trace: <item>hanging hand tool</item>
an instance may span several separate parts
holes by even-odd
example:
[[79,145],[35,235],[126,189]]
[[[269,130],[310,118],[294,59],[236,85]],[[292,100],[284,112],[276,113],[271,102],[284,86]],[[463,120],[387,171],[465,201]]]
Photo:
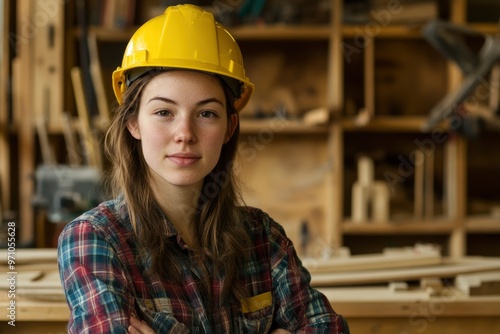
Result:
[[[442,121],[446,120],[455,112],[457,107],[466,100],[478,85],[485,82],[487,75],[500,60],[500,35],[495,36],[482,34],[471,29],[435,19],[424,28],[423,34],[427,41],[437,49],[445,56],[455,62],[465,75],[462,85],[456,90],[451,92],[440,101],[431,111],[423,130],[428,131],[434,128]],[[466,37],[473,38],[484,38],[484,42],[478,53],[473,52],[466,42]],[[499,106],[495,106],[495,110],[490,110],[494,114]]]

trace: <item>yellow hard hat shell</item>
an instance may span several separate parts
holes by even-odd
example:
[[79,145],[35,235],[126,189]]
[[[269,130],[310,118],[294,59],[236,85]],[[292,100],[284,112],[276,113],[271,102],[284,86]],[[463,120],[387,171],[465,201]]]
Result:
[[168,7],[164,13],[146,22],[133,35],[126,48],[121,66],[114,71],[112,77],[113,89],[119,104],[122,103],[123,94],[127,88],[127,71],[135,69],[157,67],[191,69],[216,74],[225,77],[235,79],[241,83],[241,93],[234,104],[237,111],[242,110],[250,98],[254,90],[254,85],[245,74],[242,55],[238,45],[229,32],[215,20],[213,14],[193,5],[187,4]]

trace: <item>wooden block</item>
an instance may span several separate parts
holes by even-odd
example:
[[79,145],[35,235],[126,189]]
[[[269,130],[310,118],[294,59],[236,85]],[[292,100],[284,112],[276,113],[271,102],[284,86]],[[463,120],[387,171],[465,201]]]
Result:
[[314,125],[327,124],[329,120],[329,114],[327,109],[325,108],[318,108],[306,112],[303,117],[303,122],[306,124],[310,125]]
[[389,284],[389,291],[393,292],[400,291],[407,291],[409,288],[409,286],[407,282],[392,282],[390,283]]
[[362,185],[367,186],[371,186],[374,180],[374,165],[373,160],[368,157],[364,156],[358,159],[357,168],[358,166],[358,179],[357,181]]
[[351,218],[354,223],[360,223],[367,222],[369,218],[370,189],[370,186],[363,185],[356,181],[352,187],[352,198],[351,202],[352,208],[351,213],[352,217]]
[[500,295],[500,271],[493,271],[491,272],[478,273],[470,274],[466,274],[458,275],[455,279],[455,284],[457,288],[466,294],[470,296],[493,295]]
[[386,183],[382,181],[375,181],[372,185],[372,191],[371,195],[372,201],[372,220],[379,222],[388,222],[389,218],[390,202],[389,189]]
[[420,280],[420,286],[422,289],[427,290],[433,295],[435,295],[440,294],[443,289],[443,284],[441,279],[436,277],[425,277]]

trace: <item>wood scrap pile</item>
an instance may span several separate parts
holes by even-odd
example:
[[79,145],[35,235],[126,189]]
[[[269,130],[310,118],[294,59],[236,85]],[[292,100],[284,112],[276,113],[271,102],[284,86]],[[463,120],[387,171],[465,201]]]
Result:
[[[416,245],[415,247],[388,249],[379,254],[347,255],[325,259],[316,259],[304,258],[303,262],[312,275],[311,284],[327,295],[332,300],[342,300],[362,298],[366,300],[395,300],[408,299],[423,300],[442,294],[444,290],[449,291],[451,287],[465,296],[500,296],[500,258],[474,257],[466,257],[457,259],[442,257],[438,248],[427,245]],[[17,249],[16,254],[16,300],[58,302],[66,302],[58,271],[56,249]],[[7,256],[0,256],[0,301],[6,300],[9,287],[8,273],[12,272],[7,265]],[[0,253],[6,253],[3,249]]]
[[388,249],[379,254],[352,255],[322,259],[304,259],[304,264],[311,273],[312,277],[311,284],[335,300],[353,298],[357,295],[365,299],[379,299],[386,300],[411,299],[422,300],[441,295],[445,290],[449,293],[450,289],[464,297],[475,296],[500,296],[500,258],[478,257],[449,258],[441,256],[440,249],[430,245],[417,245],[413,247]]
[[35,301],[60,302],[65,302],[65,298],[59,276],[57,262],[57,253],[56,249],[17,249],[15,253],[15,269],[11,271],[8,265],[6,253],[4,249],[0,253],[6,255],[0,257],[0,301],[4,301],[8,298],[9,282],[7,279],[10,275],[15,277],[15,300],[20,301],[24,300]]

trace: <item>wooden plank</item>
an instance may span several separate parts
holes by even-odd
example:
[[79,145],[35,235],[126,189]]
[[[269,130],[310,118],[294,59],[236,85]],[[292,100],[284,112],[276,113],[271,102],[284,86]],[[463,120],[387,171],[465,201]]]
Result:
[[[40,263],[40,262],[57,264],[57,249],[53,248],[17,248],[16,251],[16,265],[21,265],[35,263]],[[3,248],[0,252],[0,265],[4,265],[7,264],[7,250]]]
[[414,190],[414,215],[416,220],[420,220],[423,219],[424,213],[424,164],[425,154],[420,150],[414,150],[415,158],[415,167]]
[[0,4],[3,15],[3,21],[0,27],[0,220],[2,217],[2,213],[11,209],[10,189],[11,185],[10,178],[10,155],[11,155],[9,143],[9,117],[8,110],[9,112],[8,94],[9,88],[8,86],[11,81],[9,79],[9,68],[10,58],[8,35],[10,19],[10,0],[1,0]]
[[74,128],[71,116],[67,112],[63,112],[62,119],[62,129],[66,146],[67,153],[70,166],[77,166],[81,164],[81,159],[76,141]]
[[104,127],[108,127],[110,120],[110,110],[109,112],[110,105],[106,95],[106,90],[104,86],[103,79],[102,69],[101,64],[99,57],[98,44],[96,35],[93,33],[89,33],[88,37],[89,57],[90,65],[89,63],[91,77],[93,83],[96,96],[99,113],[99,123]]
[[[418,315],[423,316],[425,311],[435,310],[439,312],[432,315],[436,317],[451,317],[456,321],[460,317],[464,317],[468,319],[472,317],[494,317],[500,322],[498,315],[498,311],[500,308],[500,297],[496,296],[488,297],[484,296],[478,297],[472,297],[466,296],[460,291],[453,287],[448,287],[444,293],[440,296],[432,297],[428,300],[420,300],[417,298],[391,298],[392,296],[375,300],[368,294],[355,293],[352,298],[346,299],[336,297],[334,288],[318,288],[318,290],[325,294],[335,310],[349,319],[358,318],[377,317],[381,319],[403,317],[407,323],[410,316],[414,317]],[[442,331],[441,333],[457,333],[455,332],[446,332]]]
[[48,136],[47,129],[44,118],[38,115],[35,120],[35,126],[37,131],[40,147],[42,154],[43,163],[49,165],[53,165],[57,162],[53,159],[53,155],[51,149]]
[[460,259],[452,258],[445,258],[441,264],[429,266],[421,266],[413,268],[392,269],[370,270],[350,271],[335,273],[318,273],[312,275],[311,285],[316,287],[325,286],[350,285],[356,285],[378,283],[386,283],[392,281],[418,280],[424,277],[434,277],[449,278],[460,274],[484,271],[500,270],[500,258],[465,257]]
[[386,302],[393,301],[398,301],[419,300],[417,301],[428,300],[431,298],[431,294],[427,291],[421,289],[393,290],[388,286],[363,286],[359,287],[342,287],[322,288],[318,288],[319,291],[325,295],[328,299],[332,301],[332,304],[335,308],[335,303],[341,301],[356,301],[360,300],[369,301],[382,301]]
[[35,38],[26,35],[26,19],[33,17],[33,2],[29,1],[17,2],[17,30],[19,33],[19,39],[16,45],[19,62],[16,88],[19,89],[16,93],[16,116],[19,123],[19,151],[18,155],[19,177],[19,210],[20,222],[18,227],[19,231],[18,239],[16,244],[18,248],[23,245],[30,245],[34,243],[34,214],[32,204],[32,197],[35,192],[34,189],[33,175],[35,168],[35,144],[33,126],[33,112],[35,102],[33,98],[33,84],[34,48]]
[[[36,321],[40,322],[59,321],[63,321],[66,325],[70,315],[68,304],[65,302],[32,301],[31,301],[21,301],[16,308],[16,322],[24,322],[23,325],[18,328],[22,328],[30,322]],[[0,308],[5,309],[8,305],[8,301],[0,301]],[[30,333],[43,333],[37,330],[29,332]]]
[[425,219],[431,221],[434,217],[434,149],[424,153],[424,213]]
[[75,98],[77,106],[78,115],[82,140],[87,157],[87,163],[91,166],[101,169],[102,167],[99,150],[94,136],[89,125],[91,125],[88,108],[85,98],[81,70],[77,67],[73,67],[71,70],[71,75]]
[[342,221],[343,223],[343,192],[344,182],[343,177],[344,173],[343,164],[344,157],[343,140],[344,136],[342,127],[339,123],[335,122],[330,127],[330,132],[327,145],[328,150],[327,155],[327,162],[331,165],[331,169],[325,178],[326,191],[325,202],[326,213],[325,222],[325,234],[328,246],[330,250],[343,246]]
[[333,122],[329,130],[327,161],[331,166],[331,171],[325,176],[326,192],[325,200],[326,216],[324,222],[325,228],[324,230],[329,251],[341,246],[343,242],[341,224],[343,220],[343,162],[344,158],[343,147],[343,130],[339,122],[341,118],[344,104],[343,99],[344,94],[343,87],[343,57],[341,47],[343,38],[342,33],[343,5],[343,1],[334,0],[330,0],[331,8],[329,46],[328,52],[327,83],[327,90],[326,105],[330,113],[330,118]]
[[36,38],[33,38],[34,42],[34,65],[32,77],[33,82],[34,114],[36,118],[43,118],[50,129],[60,129],[61,115],[63,111],[63,88],[64,44],[65,25],[64,24],[64,5],[62,2],[44,1],[35,1],[33,7],[33,12],[31,17],[44,17],[44,24],[37,27]]
[[364,88],[365,110],[368,120],[372,119],[375,115],[375,40],[377,39],[368,37],[369,38],[365,38],[364,59]]
[[312,274],[321,273],[333,273],[359,271],[364,271],[376,269],[403,268],[419,266],[437,265],[442,262],[441,254],[438,249],[432,248],[423,249],[415,246],[415,248],[405,248],[394,251],[389,251],[379,254],[374,254],[354,255],[344,258],[316,259],[308,258],[302,258],[304,265]]
[[447,188],[450,198],[450,218],[455,219],[455,227],[450,237],[450,256],[458,258],[467,254],[465,222],[466,221],[467,199],[467,142],[463,137],[456,136],[445,146],[448,151],[450,160],[448,160],[448,170],[450,174],[449,183]]
[[[20,289],[24,289],[25,293],[29,293],[29,290],[32,289],[36,290],[45,288],[50,289],[54,291],[58,290],[60,294],[64,293],[62,289],[62,285],[59,277],[59,273],[57,269],[50,271],[22,271],[18,269],[16,276],[16,291]],[[0,275],[0,290],[8,290],[10,285],[9,281],[7,279],[10,275],[6,272],[2,272]]]

